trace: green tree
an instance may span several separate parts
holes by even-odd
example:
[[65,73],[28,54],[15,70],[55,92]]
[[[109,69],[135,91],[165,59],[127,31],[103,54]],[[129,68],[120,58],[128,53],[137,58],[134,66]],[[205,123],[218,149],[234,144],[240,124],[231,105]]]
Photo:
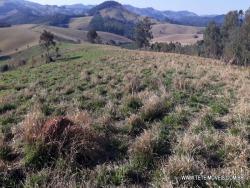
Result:
[[250,14],[246,14],[246,16],[243,24],[240,31],[241,36],[242,40],[241,39],[242,51],[242,57],[241,64],[246,65],[250,65]]
[[[224,22],[221,29],[222,39],[223,56],[227,59],[231,56],[236,56],[237,53],[238,55],[239,46],[237,43],[240,39],[239,35],[237,34],[240,26],[241,25],[240,20],[240,13],[242,12],[234,11],[230,11],[225,17]],[[230,53],[234,53],[235,54],[230,54]],[[235,46],[238,45],[237,47]]]
[[89,25],[91,26],[88,26],[92,29],[99,31],[103,31],[104,29],[104,23],[105,23],[103,18],[99,13],[95,15],[92,19]]
[[153,35],[151,31],[152,27],[152,24],[149,18],[145,18],[137,24],[135,30],[135,39],[137,47],[142,48],[146,48],[150,46],[150,41],[153,37]]
[[224,54],[223,55],[225,60],[230,62],[233,63],[241,65],[245,65],[249,64],[250,58],[250,16],[246,11],[246,15],[244,20],[244,14],[242,10],[238,12],[236,11],[228,13],[225,19],[225,23],[224,23],[222,28],[223,36]]
[[223,38],[227,39],[229,37],[230,31],[231,31],[237,27],[241,26],[240,25],[240,16],[238,12],[239,11],[230,11],[225,17],[222,27],[222,34]]
[[217,58],[221,56],[222,54],[222,44],[221,46],[222,39],[220,31],[220,29],[216,24],[215,22],[210,22],[204,33],[204,38],[205,52],[207,56]]
[[40,35],[40,39],[39,43],[41,47],[45,50],[45,53],[46,63],[49,63],[54,60],[52,58],[51,50],[55,48],[56,44],[55,39],[54,41],[54,36],[51,32],[44,30],[42,34]]
[[242,39],[243,39],[240,33],[241,28],[236,28],[231,31],[227,41],[225,44],[223,56],[225,61],[228,62],[236,64],[241,64],[240,62],[242,61],[243,57],[242,49],[243,51]]

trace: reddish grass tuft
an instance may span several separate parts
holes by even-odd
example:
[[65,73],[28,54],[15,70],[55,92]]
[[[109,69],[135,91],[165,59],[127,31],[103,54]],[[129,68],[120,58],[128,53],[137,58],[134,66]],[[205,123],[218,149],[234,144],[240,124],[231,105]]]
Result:
[[68,119],[64,117],[55,117],[57,118],[50,119],[46,121],[42,128],[41,133],[42,137],[46,140],[58,140],[61,136],[64,131],[68,126],[72,126],[73,124],[73,122]]

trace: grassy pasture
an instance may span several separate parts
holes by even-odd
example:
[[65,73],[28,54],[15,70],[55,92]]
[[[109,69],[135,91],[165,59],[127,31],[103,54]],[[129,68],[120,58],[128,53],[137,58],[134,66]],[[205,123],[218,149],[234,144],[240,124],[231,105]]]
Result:
[[[39,60],[39,50],[35,47],[22,52],[19,56],[32,57],[38,60],[34,65],[30,59],[27,64],[16,69],[0,74],[0,127],[1,131],[0,154],[0,172],[4,172],[0,179],[1,185],[11,186],[23,183],[26,187],[43,186],[60,186],[91,185],[97,187],[120,186],[157,186],[161,187],[200,186],[204,187],[221,186],[248,187],[250,183],[247,179],[240,181],[185,181],[174,178],[183,175],[231,175],[238,174],[248,177],[250,152],[249,148],[250,104],[250,72],[249,68],[226,65],[216,60],[175,54],[160,53],[124,50],[116,47],[85,44],[72,44],[62,43],[60,47],[63,56],[54,63],[46,64]],[[36,131],[37,127],[43,126],[53,118],[63,116],[73,122],[75,126],[80,126],[80,137],[75,136],[71,146],[71,140],[60,150],[53,150],[52,145],[40,138],[39,133],[43,128]],[[19,179],[12,175],[14,171],[20,174]]]

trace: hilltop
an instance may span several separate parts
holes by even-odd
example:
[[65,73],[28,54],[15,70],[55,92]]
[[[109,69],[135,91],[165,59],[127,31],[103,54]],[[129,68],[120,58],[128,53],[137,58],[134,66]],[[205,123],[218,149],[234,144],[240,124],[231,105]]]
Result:
[[127,12],[126,14],[132,15],[147,16],[153,19],[158,21],[179,24],[183,25],[200,26],[205,27],[210,21],[214,21],[219,24],[223,23],[224,15],[218,15],[200,16],[194,13],[187,11],[169,11],[171,10],[162,11],[156,10],[152,8],[139,8],[128,5],[122,5],[114,1],[107,1],[98,5],[84,5],[80,4],[60,6],[52,5],[43,5],[23,0],[3,0],[0,4],[0,24],[9,24],[13,25],[18,24],[47,24],[55,26],[62,26],[66,27],[70,19],[75,17],[90,16],[95,14],[101,10],[106,9],[116,9],[122,12]]
[[88,11],[89,15],[93,15],[92,16],[98,13],[104,9],[120,8],[123,8],[122,4],[119,3],[115,1],[106,1],[94,7]]
[[188,11],[173,11],[169,10],[161,11],[155,9],[151,7],[147,8],[140,8],[134,7],[130,5],[124,5],[126,9],[130,11],[139,15],[146,16],[156,19],[156,20],[170,23],[182,25],[193,26],[203,27],[207,26],[209,22],[213,21],[220,25],[222,24],[224,19],[225,15],[216,15],[200,16],[192,12]]
[[[249,100],[250,86],[249,67],[239,67],[225,64],[217,60],[174,54],[126,50],[116,47],[101,45],[60,43],[59,47],[61,55],[56,62],[44,64],[41,55],[41,50],[37,47],[33,47],[13,55],[11,60],[1,59],[0,64],[13,63],[18,62],[21,58],[26,58],[26,64],[21,64],[13,70],[0,74],[0,141],[0,186],[7,187],[22,185],[29,187],[56,187],[81,186],[88,185],[92,187],[127,186],[161,186],[166,187],[177,186],[201,187],[221,186],[248,187],[250,183],[248,179],[250,151],[249,145],[250,141],[249,129],[250,111]],[[235,172],[245,178],[240,181],[187,181],[174,178],[184,175],[201,175],[232,176]]]

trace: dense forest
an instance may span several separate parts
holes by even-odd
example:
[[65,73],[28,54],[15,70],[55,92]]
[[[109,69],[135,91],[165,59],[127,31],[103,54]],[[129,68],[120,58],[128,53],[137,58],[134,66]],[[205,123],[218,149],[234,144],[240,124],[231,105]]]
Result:
[[151,50],[163,52],[169,52],[185,54],[191,55],[195,55],[212,58],[221,59],[229,63],[241,65],[250,65],[250,12],[249,10],[244,13],[241,9],[240,11],[232,11],[227,14],[225,18],[224,22],[222,26],[217,25],[215,22],[211,22],[205,30],[204,33],[204,40],[200,41],[193,45],[186,45],[184,46],[179,43],[155,43],[151,45]]
[[126,21],[117,20],[115,19],[102,17],[98,12],[93,18],[90,23],[90,29],[94,29],[98,31],[103,31],[117,34],[125,36],[129,38],[131,38],[133,37],[133,33],[134,23]]

